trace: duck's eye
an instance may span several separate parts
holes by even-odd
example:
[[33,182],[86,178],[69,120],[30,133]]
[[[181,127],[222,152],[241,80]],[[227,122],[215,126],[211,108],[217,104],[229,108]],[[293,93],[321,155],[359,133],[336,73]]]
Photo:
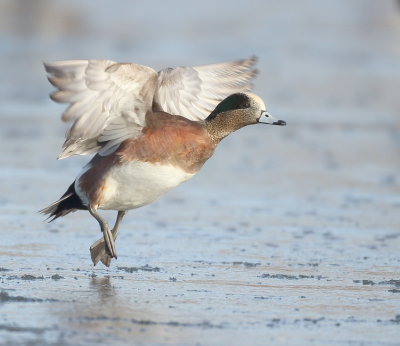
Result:
[[261,111],[261,116],[264,115],[265,117],[269,117],[269,113],[268,115],[267,111]]

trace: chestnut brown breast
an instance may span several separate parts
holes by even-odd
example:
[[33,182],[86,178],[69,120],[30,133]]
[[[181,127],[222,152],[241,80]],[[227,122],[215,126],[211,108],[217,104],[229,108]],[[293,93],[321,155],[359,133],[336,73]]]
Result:
[[207,159],[211,157],[215,149],[215,145],[209,136],[203,123],[191,121],[185,118],[168,114],[163,112],[147,113],[146,120],[146,126],[143,130],[143,135],[138,138],[125,140],[120,146],[115,153],[118,158],[119,163],[135,160],[160,164],[167,164],[179,167],[189,173],[195,173],[200,169]]

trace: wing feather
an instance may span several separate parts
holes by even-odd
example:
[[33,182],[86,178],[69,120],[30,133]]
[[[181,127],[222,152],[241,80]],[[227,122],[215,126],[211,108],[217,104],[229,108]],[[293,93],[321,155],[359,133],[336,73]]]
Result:
[[216,106],[221,101],[232,93],[251,91],[252,86],[250,82],[256,75],[258,71],[253,68],[257,60],[255,56],[251,58],[237,61],[193,67],[185,67],[169,68],[159,71],[158,76],[159,89],[156,97],[157,101],[166,112],[180,115],[192,120],[202,120],[206,118]]
[[[64,158],[77,154],[89,154],[98,151],[102,152],[103,148],[110,149],[110,143],[114,146],[118,144],[127,136],[138,136],[144,124],[145,113],[151,109],[154,94],[157,84],[157,74],[153,69],[140,65],[128,63],[119,63],[109,60],[73,60],[65,61],[46,62],[44,64],[50,83],[58,89],[49,96],[56,102],[69,103],[69,105],[62,115],[62,120],[67,122],[74,121],[66,134],[66,138],[60,158]],[[119,123],[119,127],[112,126],[109,130],[109,124]]]

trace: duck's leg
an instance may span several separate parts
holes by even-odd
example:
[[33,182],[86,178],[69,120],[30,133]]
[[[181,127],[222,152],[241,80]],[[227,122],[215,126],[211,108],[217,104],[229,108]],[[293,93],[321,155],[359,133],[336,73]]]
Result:
[[101,228],[102,234],[103,232],[103,237],[106,244],[106,249],[111,257],[113,257],[117,258],[114,239],[113,240],[112,234],[109,228],[107,221],[100,217],[100,215],[98,214],[96,209],[91,205],[89,205],[88,209],[90,213],[98,222]]
[[[112,256],[108,253],[106,244],[105,243],[104,237],[102,237],[90,246],[91,258],[95,266],[100,260],[105,266],[109,267],[111,262]],[[113,228],[111,232],[114,242],[119,232],[119,227],[121,222],[123,218],[127,211],[118,211],[117,219]]]
[[118,211],[117,218],[114,226],[112,230],[112,232],[114,240],[115,240],[119,232],[119,226],[122,220],[126,213],[126,211]]

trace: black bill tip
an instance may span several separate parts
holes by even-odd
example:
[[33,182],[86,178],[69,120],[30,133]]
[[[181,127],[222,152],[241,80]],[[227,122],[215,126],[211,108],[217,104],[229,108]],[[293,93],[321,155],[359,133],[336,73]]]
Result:
[[273,125],[286,126],[286,122],[282,120],[279,120],[277,121],[271,124]]

